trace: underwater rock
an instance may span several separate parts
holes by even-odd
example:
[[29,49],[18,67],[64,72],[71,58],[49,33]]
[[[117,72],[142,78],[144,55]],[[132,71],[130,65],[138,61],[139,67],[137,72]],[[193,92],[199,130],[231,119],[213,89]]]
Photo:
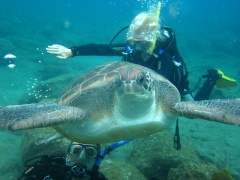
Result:
[[110,159],[106,159],[108,160],[104,160],[100,168],[100,170],[109,180],[124,179],[130,179],[145,180],[147,179],[137,168],[127,162],[114,161]]
[[31,158],[41,155],[60,155],[65,154],[68,147],[70,143],[70,141],[65,138],[63,138],[44,143],[39,143],[40,141],[44,142],[44,140],[45,140],[54,134],[56,134],[55,130],[51,128],[41,128],[37,129],[32,129],[28,131],[24,131],[22,141],[22,150],[21,148],[22,154],[22,163]]
[[182,163],[182,164],[175,168],[171,168],[168,174],[168,180],[173,180],[177,179],[179,180],[194,179],[198,179],[211,180],[212,178],[212,174],[218,171],[218,168],[212,164],[205,164],[202,162],[189,161],[191,160]]
[[[174,130],[171,129],[149,136],[145,138],[137,139],[132,142],[134,145],[134,149],[131,154],[130,159],[129,159],[132,164],[138,168],[140,172],[144,174],[147,179],[152,179],[150,178],[159,179],[169,179],[167,178],[174,179],[172,178],[178,179],[185,176],[185,173],[180,170],[191,164],[195,167],[196,166],[201,168],[193,168],[193,170],[189,169],[187,173],[188,176],[198,178],[194,175],[202,175],[202,177],[207,177],[211,178],[211,174],[219,169],[216,166],[208,162],[202,162],[197,155],[196,151],[182,140],[181,145],[182,143],[182,149],[179,151],[174,149],[173,144],[173,131]],[[214,170],[204,171],[206,172],[204,175],[203,169],[210,167]]]
[[[212,180],[234,180],[234,179],[231,175],[231,173],[226,169],[224,169],[218,172],[214,172],[216,173],[212,174]],[[238,178],[240,177],[236,178],[236,179],[240,179]]]

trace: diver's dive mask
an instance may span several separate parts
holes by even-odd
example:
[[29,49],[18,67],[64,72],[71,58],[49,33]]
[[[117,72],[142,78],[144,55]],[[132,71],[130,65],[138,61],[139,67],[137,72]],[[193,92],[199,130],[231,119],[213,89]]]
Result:
[[99,151],[97,147],[90,145],[86,145],[78,143],[72,143],[67,150],[67,151],[70,155],[75,156],[73,157],[79,156],[82,151],[85,151],[85,154],[88,156],[86,157],[93,159],[91,158],[96,158],[99,152],[97,151]]
[[150,47],[151,47],[152,42],[151,41],[147,41],[144,39],[129,39],[128,38],[127,43],[131,50],[141,51],[144,52],[148,52]]

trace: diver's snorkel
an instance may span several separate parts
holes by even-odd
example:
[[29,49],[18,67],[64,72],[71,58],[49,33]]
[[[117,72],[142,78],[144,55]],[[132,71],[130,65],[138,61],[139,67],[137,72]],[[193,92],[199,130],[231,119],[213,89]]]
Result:
[[91,173],[93,175],[97,173],[101,163],[104,158],[106,154],[108,154],[115,149],[131,141],[132,140],[124,140],[126,141],[121,141],[113,144],[107,147],[106,149],[102,151],[96,161],[96,162],[93,167]]
[[156,32],[155,31],[153,43],[151,45],[148,51],[149,54],[152,54],[155,46],[156,44],[157,37],[157,33],[155,33],[159,30],[159,22],[160,20],[159,19],[161,11],[161,7],[162,3],[160,2],[158,2],[156,14],[157,20],[157,24],[154,26],[156,26],[155,29]]

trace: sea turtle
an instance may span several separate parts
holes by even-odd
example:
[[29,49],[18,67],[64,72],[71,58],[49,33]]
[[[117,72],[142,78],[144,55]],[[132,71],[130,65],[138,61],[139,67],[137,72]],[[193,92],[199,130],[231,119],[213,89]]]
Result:
[[142,137],[164,130],[173,124],[178,116],[198,118],[230,124],[240,125],[240,99],[224,100],[215,100],[192,102],[180,102],[181,98],[177,88],[164,77],[149,69],[138,65],[125,62],[112,62],[97,67],[79,77],[64,93],[59,99],[57,103],[46,103],[19,105],[0,107],[0,128],[15,130],[46,127],[51,126],[65,137],[71,140],[84,143],[106,143]]

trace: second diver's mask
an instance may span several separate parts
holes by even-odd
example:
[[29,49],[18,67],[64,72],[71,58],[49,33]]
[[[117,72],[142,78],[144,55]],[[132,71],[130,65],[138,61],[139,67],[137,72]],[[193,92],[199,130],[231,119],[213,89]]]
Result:
[[71,155],[75,157],[79,156],[82,151],[84,150],[87,157],[91,159],[94,158],[96,158],[98,154],[98,148],[94,146],[90,145],[88,145],[77,143],[72,143],[67,150],[67,152]]
[[98,157],[100,152],[99,153],[100,150],[98,145],[84,144],[74,142],[72,143],[71,143],[67,150],[66,164],[67,166],[71,166],[71,173],[73,177],[84,177],[85,175],[90,173]]

